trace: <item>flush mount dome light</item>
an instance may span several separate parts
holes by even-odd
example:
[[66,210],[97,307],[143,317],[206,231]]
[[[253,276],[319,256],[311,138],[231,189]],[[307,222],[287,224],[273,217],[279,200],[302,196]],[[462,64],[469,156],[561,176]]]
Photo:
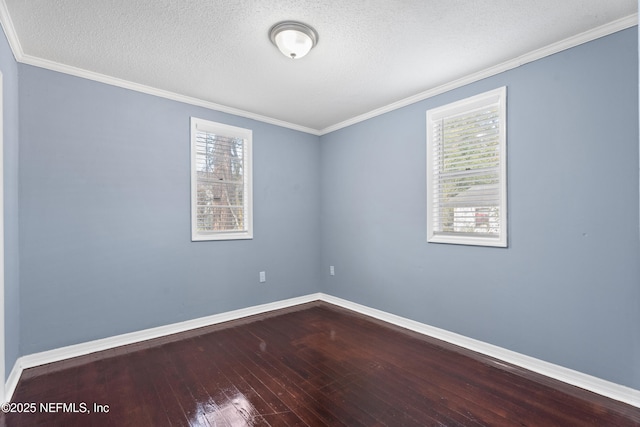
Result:
[[318,38],[317,32],[312,28],[302,23],[291,21],[285,21],[275,25],[270,29],[269,34],[271,40],[285,56],[294,59],[299,59],[303,57],[317,44]]

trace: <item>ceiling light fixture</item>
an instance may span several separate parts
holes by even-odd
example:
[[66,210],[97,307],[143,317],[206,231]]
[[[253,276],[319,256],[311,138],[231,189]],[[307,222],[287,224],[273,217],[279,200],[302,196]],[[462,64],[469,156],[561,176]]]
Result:
[[269,32],[269,36],[273,44],[277,46],[280,51],[286,56],[293,59],[299,59],[305,56],[318,42],[318,33],[311,27],[301,23],[292,21],[285,21],[277,24],[272,27]]

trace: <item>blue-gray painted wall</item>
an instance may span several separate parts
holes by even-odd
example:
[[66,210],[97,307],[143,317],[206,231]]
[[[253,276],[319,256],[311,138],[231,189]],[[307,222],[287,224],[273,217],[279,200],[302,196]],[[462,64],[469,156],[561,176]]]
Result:
[[[321,137],[321,177],[323,292],[341,297],[628,386],[640,389],[640,248],[638,224],[638,35],[634,27]],[[426,243],[425,110],[506,85],[508,89],[508,161],[509,247],[505,249]],[[328,276],[328,265],[335,265],[336,276]]]
[[19,165],[18,108],[18,67],[3,31],[0,31],[0,68],[3,78],[3,136],[4,208],[5,253],[4,260],[5,273],[4,277],[5,333],[5,380],[9,374],[20,354],[20,300],[19,277],[19,217],[18,210],[19,192],[18,169]]
[[[638,39],[635,27],[318,138],[295,131],[16,63],[3,40],[0,44],[0,68],[5,76],[5,151],[5,214],[8,219],[7,252],[6,317],[8,322],[7,365],[10,369],[16,356],[314,292],[319,290],[640,389],[640,243],[638,239]],[[426,243],[425,118],[426,109],[504,85],[508,86],[509,212],[509,249],[478,248]],[[254,176],[255,238],[249,241],[189,242],[189,120],[192,115],[254,130]],[[267,285],[258,284],[258,271],[267,271]],[[336,276],[328,276],[328,265],[336,265]]]
[[[26,65],[20,64],[20,234],[21,338],[23,354],[27,354],[316,292],[319,288],[319,169],[319,137],[279,127]],[[203,242],[190,242],[190,116],[253,129],[254,165],[254,238],[250,240]],[[267,284],[259,284],[259,271],[266,271]]]

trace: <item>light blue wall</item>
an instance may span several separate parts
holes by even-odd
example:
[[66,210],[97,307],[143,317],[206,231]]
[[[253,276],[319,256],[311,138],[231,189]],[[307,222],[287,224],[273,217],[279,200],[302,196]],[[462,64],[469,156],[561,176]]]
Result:
[[[640,389],[638,338],[640,334],[640,248],[638,224],[638,35],[635,27],[323,136],[321,140],[322,291],[628,386]],[[508,151],[509,249],[426,244],[425,110],[505,85],[508,89]],[[335,265],[336,276],[328,276],[328,265]]]
[[[636,330],[636,332],[632,338],[635,343],[635,355],[634,357],[636,361],[640,360],[640,331]],[[636,363],[634,369],[633,376],[636,384],[640,383],[640,363]],[[638,141],[639,153],[638,165],[639,191],[639,212],[640,210],[640,137]],[[636,309],[639,314],[640,312],[640,297],[638,297]],[[638,32],[638,51],[640,56],[640,32]],[[640,70],[639,68],[638,87],[638,91],[640,96]],[[638,118],[639,134],[640,132],[640,110],[638,113]],[[639,216],[639,240],[640,238],[640,214]],[[640,263],[640,259],[638,262]],[[639,3],[640,6],[640,0]]]
[[[319,287],[319,137],[21,64],[20,71],[20,246],[22,353],[26,354],[316,292]],[[254,130],[254,239],[238,241],[190,242],[190,176],[189,145],[190,115]],[[258,284],[258,271],[267,271],[267,284]]]
[[[267,302],[322,291],[640,389],[640,248],[638,224],[638,40],[636,27],[318,138],[299,132],[24,65],[16,66],[4,39],[0,40],[0,67],[5,79],[5,211],[7,226],[6,318],[8,323],[7,345],[8,371],[17,356]],[[504,85],[508,86],[510,248],[477,248],[425,243],[425,110]],[[255,237],[252,241],[189,242],[189,120],[192,115],[254,130],[254,171]],[[267,285],[258,285],[258,271],[267,270]],[[336,265],[336,276],[328,277],[328,265]],[[20,145],[18,164],[18,105]]]
[[19,255],[18,174],[19,141],[18,134],[19,123],[18,114],[18,67],[3,31],[0,31],[0,70],[3,76],[3,154],[4,180],[5,264],[4,302],[5,306],[5,380],[9,374],[16,360],[20,354],[20,313],[19,264],[18,253]]

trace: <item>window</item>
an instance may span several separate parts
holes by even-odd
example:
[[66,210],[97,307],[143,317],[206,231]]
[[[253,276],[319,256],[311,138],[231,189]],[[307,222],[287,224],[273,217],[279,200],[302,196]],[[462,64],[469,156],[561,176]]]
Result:
[[507,246],[506,162],[506,86],[498,89],[427,111],[427,242],[503,247]]
[[253,238],[252,221],[252,130],[244,129],[191,117],[191,181],[192,241],[213,240],[249,239]]

